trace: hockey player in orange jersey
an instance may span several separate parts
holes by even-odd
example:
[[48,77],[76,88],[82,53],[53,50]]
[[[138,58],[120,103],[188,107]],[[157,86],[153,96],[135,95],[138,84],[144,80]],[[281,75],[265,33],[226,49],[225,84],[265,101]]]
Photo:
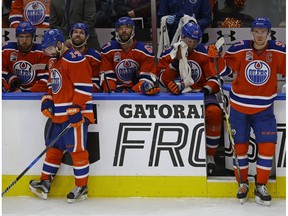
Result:
[[[216,167],[214,158],[217,152],[217,146],[218,148],[221,133],[222,119],[222,112],[215,95],[219,90],[219,83],[216,76],[215,68],[211,59],[207,54],[207,50],[204,45],[200,43],[202,36],[202,32],[200,26],[195,23],[188,23],[183,26],[182,32],[181,41],[177,43],[162,53],[157,68],[159,75],[160,83],[171,92],[176,95],[187,92],[199,92],[204,93],[206,135],[207,163],[207,172],[212,175]],[[219,59],[219,64],[222,60],[221,74],[225,72],[225,65],[223,59]]]
[[87,25],[83,23],[76,23],[71,27],[69,35],[70,37],[72,48],[80,52],[85,55],[86,59],[88,60],[92,69],[92,75],[93,88],[93,92],[102,92],[102,89],[100,85],[99,74],[100,70],[101,58],[101,54],[96,50],[91,48],[87,48],[87,41],[89,37],[89,30]]
[[36,0],[38,1],[32,0],[13,0],[12,3],[10,13],[9,12],[9,17],[10,27],[15,28],[17,27],[19,23],[25,21],[25,22],[29,22],[37,28],[49,28],[50,5],[50,0]]
[[64,39],[62,34],[58,29],[53,29],[45,32],[42,43],[42,47],[45,53],[51,57],[49,64],[50,77],[48,82],[49,92],[43,96],[42,101],[41,110],[44,115],[52,119],[52,124],[46,144],[49,144],[49,140],[53,140],[69,124],[73,125],[68,131],[53,147],[48,149],[43,166],[40,181],[31,180],[29,188],[33,193],[41,198],[46,199],[48,195],[53,178],[60,167],[63,154],[66,150],[70,154],[73,162],[73,168],[76,188],[66,195],[69,203],[86,199],[88,194],[88,189],[87,185],[88,181],[89,169],[88,151],[86,149],[86,145],[88,130],[88,125],[94,121],[92,98],[92,89],[93,85],[91,79],[92,72],[89,63],[83,54],[73,49],[70,49],[64,45]]
[[5,87],[1,91],[8,92],[18,91],[29,92],[47,92],[48,88],[47,87],[48,76],[47,65],[50,57],[45,56],[42,50],[41,45],[33,42],[35,38],[35,33],[36,29],[31,23],[27,22],[21,22],[16,29],[16,34],[17,42],[10,42],[2,47],[2,83],[6,81]]
[[105,81],[103,81],[103,90],[106,92],[128,93],[137,92],[149,95],[157,94],[161,89],[154,85],[157,79],[156,68],[153,51],[151,46],[137,41],[134,39],[135,33],[135,23],[128,17],[122,17],[116,21],[115,28],[116,26],[116,40],[113,40],[107,43],[102,47],[101,54],[102,61],[101,70],[105,75]]
[[256,164],[255,189],[254,188],[255,199],[257,203],[265,205],[270,205],[271,197],[266,187],[270,175],[277,137],[277,125],[273,109],[273,102],[277,94],[277,74],[281,74],[286,77],[286,45],[279,41],[269,40],[271,31],[271,24],[268,18],[262,17],[255,19],[252,23],[251,31],[253,40],[244,40],[234,44],[227,51],[224,56],[227,64],[232,72],[237,72],[236,78],[232,83],[232,88],[230,92],[230,119],[236,151],[238,158],[242,183],[236,170],[235,161],[234,162],[234,170],[236,178],[239,184],[239,189],[237,193],[237,197],[241,203],[247,201],[249,188],[248,175],[249,162],[248,157],[248,151],[251,127],[253,130],[258,148],[258,154]]

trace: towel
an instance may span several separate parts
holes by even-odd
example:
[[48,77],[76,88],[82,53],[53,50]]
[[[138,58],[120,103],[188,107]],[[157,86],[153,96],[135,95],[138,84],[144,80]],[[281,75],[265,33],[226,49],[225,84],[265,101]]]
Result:
[[197,22],[197,21],[194,17],[186,15],[185,13],[184,15],[180,20],[178,26],[178,27],[174,36],[172,40],[171,44],[173,44],[179,41],[181,37],[183,26],[187,23],[191,21],[195,22],[196,24]]
[[181,49],[181,54],[182,58],[179,61],[179,70],[180,76],[184,83],[185,87],[183,91],[182,91],[183,93],[191,91],[192,89],[190,86],[194,84],[194,80],[192,79],[191,70],[190,66],[189,66],[187,58],[188,52],[188,47],[186,43],[182,41],[180,41],[178,42],[173,44],[173,49],[170,53],[170,57],[173,59],[175,59],[176,55],[177,55],[178,49]]
[[160,58],[162,52],[169,47],[170,47],[170,41],[167,29],[166,21],[168,17],[169,16],[163,16],[161,19],[160,34],[159,43],[158,47],[157,58]]

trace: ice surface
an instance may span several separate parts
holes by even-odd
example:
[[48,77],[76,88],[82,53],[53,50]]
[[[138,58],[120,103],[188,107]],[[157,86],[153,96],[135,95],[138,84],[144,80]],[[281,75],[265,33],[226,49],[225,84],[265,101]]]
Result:
[[286,215],[286,199],[272,199],[271,205],[268,207],[259,205],[255,203],[253,198],[251,198],[242,206],[237,199],[231,198],[88,198],[87,200],[71,204],[68,204],[65,197],[49,197],[48,200],[41,200],[36,197],[2,197],[2,214],[12,216],[27,216],[25,215],[34,216],[58,216],[67,215],[71,216],[78,215],[76,216],[83,215],[87,216],[91,215],[98,216],[168,216],[261,216],[282,216]]

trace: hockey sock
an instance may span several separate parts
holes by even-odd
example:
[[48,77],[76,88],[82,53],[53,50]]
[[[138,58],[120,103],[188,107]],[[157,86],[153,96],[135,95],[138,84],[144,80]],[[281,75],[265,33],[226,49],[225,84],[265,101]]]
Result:
[[[235,144],[236,156],[237,154],[237,156],[240,169],[240,172],[242,179],[243,182],[246,182],[248,178],[248,174],[249,162],[247,153],[248,151],[249,144],[247,143],[239,143]],[[234,171],[236,178],[237,181],[240,182],[240,179],[238,175],[237,169],[235,163],[235,159],[233,159],[234,167]]]
[[275,143],[259,143],[258,146],[258,156],[256,164],[257,178],[257,183],[260,184],[267,184],[270,174],[272,166],[273,158],[275,151]]
[[89,161],[88,159],[89,155],[87,150],[79,152],[71,152],[70,154],[72,158],[73,162],[73,166],[75,179],[75,185],[79,187],[82,186],[86,186],[88,182],[89,166]]
[[210,155],[215,156],[217,151],[217,147],[218,147],[221,134],[222,120],[223,119],[222,114],[222,110],[217,106],[213,104],[209,104],[209,105],[205,107],[205,112],[206,132],[206,141],[207,155]]
[[57,172],[61,164],[61,160],[63,155],[63,151],[55,148],[51,148],[47,151],[45,160],[43,165],[42,172],[40,179],[41,180],[48,180],[51,175],[56,175]]

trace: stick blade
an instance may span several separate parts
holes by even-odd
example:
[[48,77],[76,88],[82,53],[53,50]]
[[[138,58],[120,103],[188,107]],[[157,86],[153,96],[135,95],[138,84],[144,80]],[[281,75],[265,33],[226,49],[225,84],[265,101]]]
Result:
[[223,36],[222,38],[221,36],[220,40],[219,38],[215,44],[216,49],[219,51],[220,47],[222,47],[225,41]]

